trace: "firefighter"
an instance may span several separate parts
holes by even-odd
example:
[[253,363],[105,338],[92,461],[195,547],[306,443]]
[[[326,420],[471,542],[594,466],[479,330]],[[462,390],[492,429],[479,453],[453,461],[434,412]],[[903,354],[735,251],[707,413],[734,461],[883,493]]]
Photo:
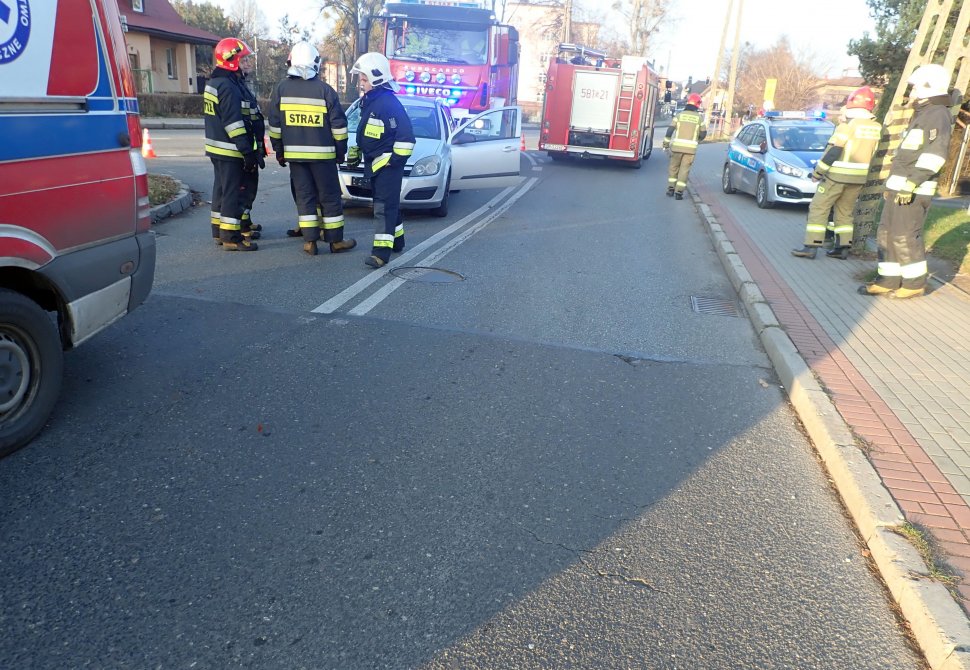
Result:
[[697,146],[706,136],[703,115],[698,111],[702,101],[700,95],[691,93],[683,110],[675,116],[662,143],[663,149],[670,151],[670,158],[666,196],[673,196],[678,200],[683,200],[683,192],[687,184],[688,175],[695,157]]
[[356,134],[358,146],[349,147],[348,165],[355,166],[363,161],[365,174],[370,176],[373,192],[375,224],[375,233],[371,255],[364,262],[372,268],[381,268],[389,262],[391,252],[403,250],[405,241],[400,206],[400,193],[406,161],[413,151],[415,143],[411,122],[395,92],[400,87],[391,77],[389,61],[382,54],[372,52],[362,55],[352,67],[351,73],[358,75],[362,93],[360,122]]
[[937,190],[937,177],[946,163],[953,122],[951,111],[950,74],[943,66],[929,63],[916,69],[908,79],[912,89],[910,96],[914,112],[893,159],[883,196],[886,201],[881,215],[877,236],[879,256],[877,281],[859,287],[859,292],[868,295],[888,295],[895,298],[910,298],[924,295],[928,272],[923,235],[923,227],[933,197]]
[[[265,121],[256,96],[250,85],[249,78],[252,68],[251,58],[244,58],[240,64],[240,89],[243,97],[242,106],[244,117],[248,117],[256,140],[255,145],[256,151],[263,160],[264,166],[267,153],[264,138],[266,132]],[[261,235],[262,225],[252,223],[251,213],[257,193],[259,181],[259,172],[254,170],[243,174],[243,182],[241,194],[243,211],[242,216],[242,230],[244,234],[248,232],[251,239],[259,239]]]
[[248,115],[243,115],[241,62],[254,53],[243,41],[236,38],[225,38],[216,45],[214,52],[215,67],[204,93],[204,108],[206,153],[214,165],[214,180],[210,221],[213,235],[226,251],[256,251],[258,248],[250,233],[242,229],[243,210],[241,192],[245,173],[252,173],[266,163],[256,150],[256,140]]
[[824,152],[810,176],[819,183],[808,210],[803,247],[791,251],[793,256],[814,259],[818,249],[825,242],[830,212],[835,211],[832,224],[833,246],[826,256],[847,259],[854,232],[853,212],[858,195],[868,178],[869,166],[880,140],[882,127],[872,114],[875,104],[875,97],[870,87],[861,87],[850,95],[844,108],[844,117],[829,140]]
[[331,254],[352,250],[357,244],[353,238],[344,239],[344,221],[337,165],[345,159],[348,137],[347,120],[335,90],[319,78],[320,57],[317,49],[304,40],[293,45],[288,60],[287,77],[278,84],[273,94],[269,111],[269,135],[280,166],[290,165],[291,182],[297,209],[299,229],[304,239],[303,251],[312,256],[318,255],[317,243],[321,237],[329,244]]

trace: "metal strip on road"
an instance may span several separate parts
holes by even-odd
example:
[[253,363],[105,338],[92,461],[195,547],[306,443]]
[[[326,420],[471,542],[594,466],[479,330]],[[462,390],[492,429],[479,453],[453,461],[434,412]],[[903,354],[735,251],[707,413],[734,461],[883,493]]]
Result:
[[[532,188],[539,179],[534,177],[518,187],[518,191],[493,211],[476,223],[472,225],[444,245],[416,263],[417,265],[428,266],[432,265],[493,221],[510,208],[515,202]],[[395,278],[348,312],[352,315],[359,316],[366,314],[403,284],[406,280],[395,277]]]
[[357,295],[368,288],[372,284],[387,275],[389,271],[399,266],[411,264],[411,260],[433,245],[464,227],[488,211],[522,184],[506,188],[478,209],[419,244],[411,250],[406,252],[382,268],[371,273],[312,310],[312,313],[318,313],[329,314],[334,312]]

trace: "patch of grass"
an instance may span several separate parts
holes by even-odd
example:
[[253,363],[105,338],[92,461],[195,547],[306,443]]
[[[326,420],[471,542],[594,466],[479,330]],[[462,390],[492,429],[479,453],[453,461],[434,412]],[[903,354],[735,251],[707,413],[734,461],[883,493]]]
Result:
[[148,174],[150,206],[155,206],[167,203],[175,199],[179,191],[179,185],[177,181],[170,177],[163,175],[158,175]]
[[948,566],[926,530],[920,525],[907,522],[899,526],[892,528],[893,531],[907,539],[918,551],[927,567],[931,578],[941,583],[953,592],[960,580],[959,576]]
[[924,228],[924,236],[927,252],[938,258],[944,259],[955,263],[959,272],[965,274],[970,273],[970,254],[967,249],[970,244],[970,216],[964,208],[957,209],[935,206],[930,209]]

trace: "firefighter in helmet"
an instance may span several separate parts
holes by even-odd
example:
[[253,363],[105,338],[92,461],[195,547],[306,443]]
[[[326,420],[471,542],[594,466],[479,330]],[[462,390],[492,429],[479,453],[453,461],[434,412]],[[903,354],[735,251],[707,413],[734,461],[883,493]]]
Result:
[[670,149],[670,156],[666,194],[679,200],[683,199],[683,192],[687,184],[688,175],[695,157],[698,144],[707,136],[703,115],[699,110],[702,100],[699,94],[690,94],[684,109],[675,116],[665,135],[662,145],[665,150]]
[[791,251],[795,257],[815,258],[818,249],[825,241],[830,211],[834,211],[832,226],[833,246],[827,256],[846,259],[854,234],[853,212],[857,198],[868,178],[869,166],[880,141],[882,127],[872,114],[875,104],[875,97],[870,87],[861,87],[849,96],[844,109],[844,118],[837,127],[810,177],[819,183],[808,210],[803,247]]
[[923,228],[932,199],[937,191],[937,179],[946,162],[953,123],[951,111],[950,72],[940,65],[928,64],[917,68],[907,80],[912,87],[910,95],[914,112],[893,159],[884,192],[885,205],[882,212],[877,235],[879,256],[877,279],[872,283],[861,286],[859,292],[868,295],[886,295],[896,298],[918,297],[924,295],[928,272],[923,235]]
[[289,55],[287,77],[278,84],[272,96],[269,112],[269,135],[280,166],[289,164],[292,188],[297,208],[299,229],[304,240],[303,251],[310,255],[318,255],[317,243],[322,236],[333,254],[348,251],[357,245],[353,238],[344,239],[344,221],[337,165],[344,160],[347,150],[348,130],[346,117],[335,90],[319,78],[320,57],[317,48],[302,40],[293,46]]
[[242,189],[245,175],[265,166],[265,162],[256,148],[256,139],[249,115],[243,113],[243,100],[242,61],[253,53],[246,43],[236,38],[225,38],[216,45],[214,52],[215,67],[203,95],[206,152],[213,164],[214,180],[210,221],[213,237],[228,251],[256,251],[258,247],[252,240],[252,233],[243,229],[243,207]]
[[392,79],[388,59],[380,53],[372,52],[361,55],[352,68],[350,73],[358,75],[362,93],[360,122],[356,132],[357,145],[349,148],[347,165],[356,166],[363,160],[365,174],[371,178],[374,204],[375,232],[371,254],[364,262],[372,268],[379,268],[389,263],[391,251],[402,251],[404,247],[404,233],[400,205],[400,195],[405,165],[415,146],[415,138],[409,117],[395,93],[400,86]]

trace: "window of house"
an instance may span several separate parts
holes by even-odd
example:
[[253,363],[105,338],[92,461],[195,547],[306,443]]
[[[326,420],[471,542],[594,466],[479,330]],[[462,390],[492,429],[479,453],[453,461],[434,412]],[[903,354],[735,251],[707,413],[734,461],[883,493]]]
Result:
[[175,50],[169,47],[166,51],[167,73],[169,79],[177,79],[177,67]]
[[143,0],[131,0],[132,7],[133,11],[140,13],[144,13],[144,9]]

